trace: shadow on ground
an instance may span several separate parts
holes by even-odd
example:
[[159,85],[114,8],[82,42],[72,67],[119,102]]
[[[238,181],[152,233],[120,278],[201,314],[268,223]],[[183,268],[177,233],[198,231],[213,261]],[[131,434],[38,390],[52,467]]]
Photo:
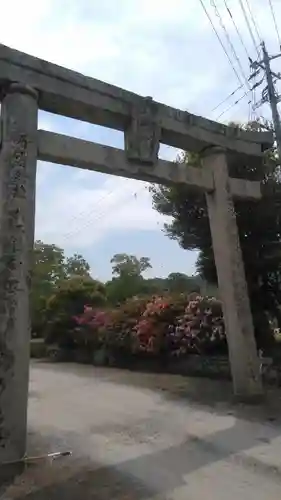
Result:
[[[259,444],[264,436],[245,433],[245,422],[236,419],[232,427],[215,432],[208,436],[208,442],[186,433],[185,441],[160,450],[158,449],[134,458],[125,460],[121,458],[118,464],[105,466],[94,462],[87,457],[79,455],[75,445],[77,436],[56,436],[60,441],[71,442],[73,457],[51,463],[43,462],[26,470],[23,481],[21,476],[16,479],[14,485],[2,492],[0,498],[4,500],[58,500],[64,498],[68,500],[94,499],[105,500],[139,500],[152,499],[155,495],[164,500],[175,489],[185,485],[188,480],[188,475],[218,461],[227,460],[235,465],[252,470],[256,473],[271,475],[277,482],[279,475],[277,471],[252,458],[241,453]],[[122,385],[129,385],[147,390],[159,391],[168,399],[193,403],[206,406],[216,413],[229,413],[247,420],[255,419],[268,420],[277,419],[281,412],[281,395],[278,389],[269,389],[266,402],[254,407],[246,405],[235,405],[232,397],[231,384],[226,381],[213,381],[172,375],[139,373],[123,370],[92,368],[75,365],[75,374],[81,377],[89,377],[89,373],[102,380]],[[124,424],[124,429],[116,428],[116,423],[93,425],[93,433],[110,436],[112,431],[129,433],[128,423]],[[37,435],[30,435],[30,453],[40,453],[47,449],[48,435],[43,440]],[[48,370],[73,373],[73,365],[44,365],[44,369]],[[281,428],[272,425],[270,440],[280,435]],[[131,423],[136,433],[138,424],[144,423],[137,420]],[[144,433],[147,425],[143,425]]]
[[[243,459],[239,453],[257,444],[251,437],[245,439],[241,421],[236,421],[233,427],[214,433],[208,443],[194,437],[187,437],[186,441],[177,445],[132,459],[121,462],[115,465],[101,467],[96,464],[75,460],[61,464],[57,463],[30,468],[30,472],[35,479],[30,492],[26,492],[25,484],[20,485],[20,481],[15,489],[7,490],[3,500],[59,500],[64,498],[68,500],[79,500],[83,498],[90,500],[148,500],[159,494],[159,498],[164,499],[176,489],[188,484],[188,475],[215,462],[227,459],[234,465],[242,466],[258,473],[265,473],[272,476],[275,481],[281,481],[278,472],[272,468],[264,469],[264,465],[246,456]],[[222,443],[235,443],[231,450],[223,447]],[[243,444],[241,440],[241,431],[243,435]],[[44,485],[44,481],[50,483]],[[278,429],[275,436],[279,434]]]

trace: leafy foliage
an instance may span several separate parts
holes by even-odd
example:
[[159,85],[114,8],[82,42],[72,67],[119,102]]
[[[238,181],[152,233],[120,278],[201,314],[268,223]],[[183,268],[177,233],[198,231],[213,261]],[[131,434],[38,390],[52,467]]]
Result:
[[83,313],[85,305],[89,304],[100,307],[106,303],[105,288],[103,284],[88,277],[81,277],[77,276],[70,279],[65,280],[61,282],[59,287],[55,293],[50,298],[47,302],[46,309],[46,342],[60,344],[65,347],[73,348],[75,343],[72,333],[77,323],[75,317]]
[[149,258],[145,257],[141,257],[139,260],[135,255],[120,254],[116,254],[112,257],[111,262],[113,266],[112,269],[113,275],[120,277],[124,275],[129,276],[141,276],[143,272],[152,267],[150,263]]
[[45,244],[41,241],[36,241],[34,245],[33,258],[32,279],[31,300],[32,329],[37,335],[42,333],[44,322],[44,316],[47,301],[55,291],[58,284],[65,277],[64,266],[64,251],[55,245],[51,245]]
[[202,280],[198,277],[190,277],[182,273],[170,273],[167,278],[151,278],[145,279],[141,274],[151,267],[151,265],[148,258],[142,256],[139,260],[137,257],[125,254],[117,254],[111,260],[113,267],[113,273],[114,277],[106,285],[108,299],[110,303],[115,305],[135,296],[150,296],[154,294],[169,293],[183,293],[200,292],[200,288],[202,284]]
[[[230,164],[230,176],[262,181],[263,189],[263,198],[258,202],[247,200],[235,200],[235,207],[240,239],[253,315],[258,346],[266,346],[271,344],[269,317],[275,317],[281,325],[281,319],[279,306],[281,298],[281,196],[280,169],[273,151],[266,154],[263,162]],[[210,283],[216,283],[217,279],[207,209],[204,194],[197,193],[184,186],[167,187],[163,186],[152,186],[153,207],[160,213],[171,217],[173,221],[165,225],[165,232],[171,238],[176,240],[182,248],[190,250],[199,250],[197,269],[200,275]],[[185,153],[177,160],[201,168],[200,156]],[[258,124],[250,124],[248,128],[257,130]]]
[[[76,343],[93,349],[104,346],[120,359],[120,357],[130,359],[139,354],[156,357],[160,362],[167,361],[172,354],[183,356],[190,353],[211,354],[226,353],[227,349],[221,305],[215,298],[204,297],[193,294],[188,297],[184,295],[174,296],[155,296],[149,299],[139,298],[130,299],[116,309],[103,311],[93,308],[86,307],[82,315],[75,319],[78,326],[73,334]],[[77,341],[77,331],[79,337]]]
[[44,331],[46,306],[47,302],[53,294],[55,294],[62,281],[78,276],[91,278],[89,274],[90,266],[81,255],[75,254],[71,257],[65,258],[64,251],[55,245],[46,244],[41,241],[36,241],[34,245],[33,256],[32,278],[31,299],[32,329],[35,334],[40,335]]
[[127,301],[111,311],[110,316],[110,321],[107,327],[107,337],[106,339],[107,347],[111,349],[117,357],[124,356],[130,356],[135,349],[134,342],[133,331],[139,319],[146,307],[147,299],[143,298],[129,298]]
[[65,264],[65,273],[66,277],[80,276],[89,277],[90,275],[90,266],[88,262],[84,259],[82,255],[78,254],[74,254],[73,256],[67,258]]
[[106,332],[110,322],[110,317],[107,311],[103,311],[98,308],[90,306],[85,306],[82,314],[73,317],[75,321],[77,326],[74,330],[74,334],[75,344],[81,348],[85,348],[96,349],[105,342],[106,336]]
[[[75,254],[71,257],[65,257],[64,251],[55,245],[50,245],[37,241],[34,246],[34,258],[31,299],[32,311],[32,326],[37,335],[45,337],[47,344],[56,343],[66,348],[83,347],[87,345],[91,348],[95,347],[102,342],[109,344],[116,349],[126,350],[132,341],[136,347],[138,341],[136,336],[132,337],[133,330],[151,296],[165,293],[188,292],[200,289],[200,281],[196,278],[191,278],[181,273],[172,273],[166,278],[155,278],[145,279],[141,274],[151,266],[148,258],[144,257],[138,258],[134,256],[125,254],[116,254],[111,261],[113,265],[113,278],[105,285],[89,277],[90,266],[81,255]],[[107,318],[106,328],[94,322]],[[101,309],[107,308],[106,315]]]
[[109,300],[112,304],[123,302],[127,299],[139,294],[145,293],[145,280],[141,274],[151,267],[150,260],[146,257],[141,257],[139,260],[136,256],[124,254],[115,254],[111,260],[113,279],[109,282],[108,282],[106,287]]
[[166,280],[168,291],[171,293],[188,293],[195,292],[200,293],[200,283],[198,278],[190,277],[182,273],[170,273]]

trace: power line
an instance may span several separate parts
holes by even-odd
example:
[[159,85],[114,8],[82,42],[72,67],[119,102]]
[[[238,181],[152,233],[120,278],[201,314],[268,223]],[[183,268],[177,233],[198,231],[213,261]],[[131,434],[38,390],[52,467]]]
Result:
[[[114,212],[110,211],[112,212],[102,211],[104,212],[98,212],[96,217],[94,217],[89,220],[84,224],[75,230],[71,232],[70,232],[63,236],[64,240],[66,240],[79,233],[84,229],[86,228],[94,222],[96,222],[95,223],[99,221],[105,216],[112,216]],[[136,194],[135,192],[130,194],[130,198],[132,196],[136,197],[137,192]],[[147,187],[142,187],[139,192],[143,191]],[[119,207],[113,207],[115,209]]]
[[[112,195],[115,191],[114,190],[110,190],[103,195],[98,197],[95,201],[94,207],[91,209],[94,211],[96,206],[102,201],[107,198],[107,197]],[[82,218],[90,212],[83,210],[79,212],[71,219],[71,222],[73,222]],[[110,181],[106,183],[105,182],[101,189],[105,189],[106,185],[110,183]]]
[[[92,216],[89,220],[89,216],[94,214],[96,210],[92,210],[88,212],[87,217],[88,219],[86,223],[81,225],[77,228],[71,231],[64,234],[63,236],[63,240],[67,240],[73,236],[75,236],[81,232],[81,230],[85,229],[86,228],[94,222],[96,222],[95,223],[99,221],[105,216],[112,215],[112,210],[108,212],[106,210],[104,211],[97,211],[94,218]],[[129,197],[133,196],[136,197],[137,192],[133,192],[132,194],[131,192]],[[147,186],[140,188],[139,192],[143,191],[146,187]],[[112,207],[115,211],[117,207],[115,206]],[[114,192],[114,191],[110,193],[111,196]]]
[[210,16],[203,2],[203,0],[199,0],[200,3],[211,25],[220,44],[232,68],[240,84],[243,86],[243,83],[226,49],[218,33]]
[[227,3],[227,0],[224,0],[224,3],[229,15],[231,19],[237,34],[242,45],[245,51],[248,58],[249,60],[250,56],[250,55],[247,48],[242,36],[238,28],[233,15]]
[[216,16],[218,17],[221,26],[224,32],[235,59],[240,69],[242,75],[245,81],[248,88],[250,88],[248,81],[241,63],[239,58],[233,45],[222,18],[215,2],[215,0],[210,0],[210,5],[214,8]]
[[243,4],[243,1],[241,0],[239,0],[240,5],[249,31],[252,41],[257,52],[259,54],[258,44],[257,44],[254,36],[253,31],[250,24],[247,14],[247,13]]
[[[237,100],[226,109],[218,116],[217,115],[216,120],[218,120],[220,118],[231,109],[236,105],[245,97],[252,91],[250,90],[247,92],[246,92]],[[251,99],[249,102],[250,105],[251,101]]]
[[259,40],[261,44],[262,42],[262,38],[259,31],[257,24],[257,23],[253,14],[252,10],[250,6],[249,0],[245,0],[247,5],[248,9],[253,25],[254,26],[257,37]]
[[[97,214],[95,215],[103,213],[101,211],[97,210],[97,208],[96,203],[91,209],[87,211],[85,210],[81,212],[77,215],[71,218],[71,222],[72,222],[80,218],[87,217],[88,218],[92,215],[96,213]],[[104,195],[102,196],[98,199],[98,203],[112,197],[112,195],[116,193],[116,190],[111,190]],[[68,238],[69,235],[76,234],[77,229],[79,233],[79,229],[75,228],[73,229],[75,230],[68,231],[64,234],[64,238]]]
[[232,92],[224,99],[210,111],[213,112],[215,111],[231,97],[236,94],[236,92],[240,90],[242,87],[243,89],[243,85],[241,85]]
[[272,15],[275,28],[277,35],[279,46],[281,49],[281,40],[279,31],[277,23],[273,6],[272,0],[269,0],[269,4]]
[[[83,229],[89,225],[94,221],[100,220],[104,215],[106,215],[107,211],[104,211],[96,210],[96,206],[86,213],[85,211],[85,218],[89,219],[88,220],[85,224],[80,225],[72,230],[64,234],[62,238],[67,239],[77,234]],[[108,193],[108,195],[103,197],[102,199],[110,198],[114,192],[114,191]],[[95,216],[90,219],[88,218],[91,216],[93,215]],[[114,209],[114,204],[113,207]]]

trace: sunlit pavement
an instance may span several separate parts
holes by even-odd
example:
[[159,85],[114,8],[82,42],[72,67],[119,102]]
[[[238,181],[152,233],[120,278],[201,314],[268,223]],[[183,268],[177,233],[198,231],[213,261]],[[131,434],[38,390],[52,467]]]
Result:
[[93,499],[108,499],[145,500],[152,499],[201,500],[206,497],[218,500],[235,499],[275,500],[281,496],[281,427],[267,423],[239,419],[224,411],[219,412],[190,403],[186,400],[169,398],[159,387],[152,389],[155,375],[144,375],[153,382],[149,389],[133,384],[129,377],[145,376],[121,372],[123,377],[118,377],[118,371],[83,366],[36,363],[32,365],[31,374],[29,412],[29,453],[33,455],[57,451],[72,450],[72,457],[62,458],[52,462],[45,460],[27,469],[1,497],[7,499],[49,500],[66,498],[70,500]]

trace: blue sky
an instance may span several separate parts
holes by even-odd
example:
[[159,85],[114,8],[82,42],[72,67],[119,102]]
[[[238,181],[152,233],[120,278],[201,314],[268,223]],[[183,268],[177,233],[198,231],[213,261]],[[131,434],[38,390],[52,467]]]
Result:
[[[151,95],[156,100],[214,119],[245,92],[241,90],[223,106],[213,113],[212,109],[240,84],[217,40],[198,0],[98,0],[41,0],[37,3],[33,0],[9,0],[1,13],[1,42],[17,49],[144,95]],[[177,243],[168,239],[162,231],[165,219],[152,209],[151,198],[145,183],[39,162],[37,183],[36,237],[48,243],[55,243],[64,248],[67,254],[81,252],[91,265],[93,276],[103,280],[111,277],[110,259],[113,254],[121,252],[150,257],[153,268],[148,274],[162,276],[177,271],[193,274],[197,253],[181,250]],[[122,148],[124,136],[118,132],[41,112],[38,120],[41,128]],[[266,40],[270,51],[278,52],[278,44],[266,0],[250,0],[261,34]],[[248,73],[248,62],[222,0],[217,0],[224,23],[241,59],[244,71]],[[238,0],[227,0],[250,53],[255,58],[255,52]],[[237,120],[246,121],[249,116],[249,95],[221,117],[221,121]],[[208,0],[204,1],[224,41],[224,32]],[[171,160],[177,153],[173,148],[163,147],[160,155]],[[280,1],[274,1],[277,19],[281,17]],[[265,105],[260,111],[264,117],[269,115]]]

